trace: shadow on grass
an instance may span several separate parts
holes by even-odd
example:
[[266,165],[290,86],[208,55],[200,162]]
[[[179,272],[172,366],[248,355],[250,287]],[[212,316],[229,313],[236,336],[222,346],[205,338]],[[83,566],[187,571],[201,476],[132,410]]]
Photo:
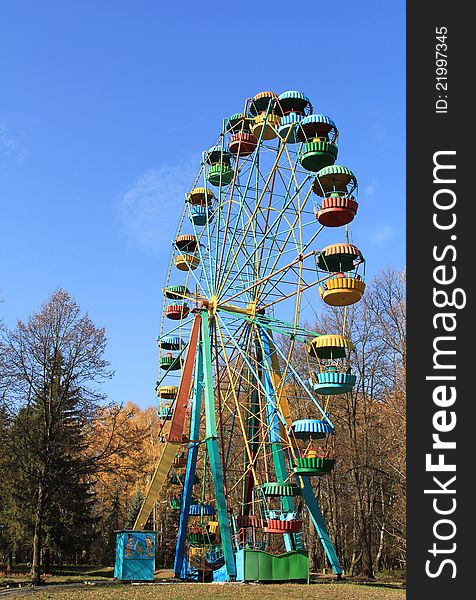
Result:
[[404,575],[398,571],[393,578],[390,571],[386,575],[381,577],[378,575],[373,579],[369,579],[365,577],[361,576],[343,575],[341,579],[337,579],[334,575],[324,575],[316,573],[311,573],[309,584],[351,584],[376,588],[401,589],[405,589],[406,583]]
[[[86,579],[105,580],[113,580],[115,570],[111,567],[88,565],[65,565],[62,569],[55,567],[51,569],[48,574],[42,573],[41,579],[43,583],[47,584],[62,583],[80,583]],[[31,581],[30,568],[26,565],[16,565],[14,569],[11,573],[7,573],[0,568],[0,587],[23,587],[29,585]]]
[[52,568],[48,574],[49,576],[62,577],[84,577],[85,575],[89,576],[109,578],[113,579],[114,571],[112,567],[97,566],[67,565],[61,569],[57,568]]

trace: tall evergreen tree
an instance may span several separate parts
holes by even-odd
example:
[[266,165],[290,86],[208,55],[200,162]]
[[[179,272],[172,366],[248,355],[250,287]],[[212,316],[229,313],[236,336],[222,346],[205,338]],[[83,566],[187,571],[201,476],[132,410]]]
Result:
[[40,568],[44,529],[56,503],[65,506],[65,497],[72,503],[75,489],[86,484],[94,464],[94,457],[86,452],[85,434],[103,397],[97,385],[110,375],[107,362],[103,357],[106,341],[104,329],[95,327],[88,315],[81,315],[79,305],[64,291],[58,289],[38,313],[32,315],[26,323],[19,320],[14,330],[4,330],[1,349],[2,375],[0,383],[11,411],[15,414],[15,429],[23,435],[24,442],[17,446],[14,440],[10,444],[27,481],[32,500],[33,542],[32,582],[40,584]]

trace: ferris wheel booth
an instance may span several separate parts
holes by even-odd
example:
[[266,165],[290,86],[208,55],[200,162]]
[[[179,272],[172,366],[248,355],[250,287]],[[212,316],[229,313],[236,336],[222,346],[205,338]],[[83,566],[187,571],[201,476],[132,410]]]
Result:
[[156,533],[151,531],[133,531],[127,530],[116,532],[116,553],[114,575],[115,579],[123,581],[154,581],[155,558]]

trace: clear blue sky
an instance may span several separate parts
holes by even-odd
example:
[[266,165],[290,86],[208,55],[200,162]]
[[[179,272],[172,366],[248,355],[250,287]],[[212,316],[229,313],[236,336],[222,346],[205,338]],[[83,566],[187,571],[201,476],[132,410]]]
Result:
[[209,1],[111,0],[2,0],[0,7],[0,226],[0,317],[9,325],[35,311],[58,286],[69,291],[98,324],[107,327],[108,357],[117,375],[106,386],[111,399],[153,405],[157,365],[156,346],[170,243],[174,235],[183,200],[199,167],[200,152],[215,142],[223,118],[243,109],[244,99],[264,90],[300,89],[312,99],[316,111],[332,116],[340,130],[339,163],[349,166],[360,178],[360,209],[352,227],[354,240],[366,254],[368,276],[387,266],[402,268],[405,263],[405,70],[405,10],[403,1],[282,2],[245,4]]

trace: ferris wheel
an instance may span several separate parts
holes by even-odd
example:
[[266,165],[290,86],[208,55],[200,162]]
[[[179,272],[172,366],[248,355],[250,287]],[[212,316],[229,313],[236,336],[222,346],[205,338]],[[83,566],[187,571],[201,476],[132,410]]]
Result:
[[[263,92],[245,101],[244,110],[224,120],[219,137],[204,153],[196,180],[185,194],[165,282],[161,330],[158,338],[159,372],[156,390],[162,427],[163,450],[133,529],[144,529],[153,506],[167,483],[166,496],[179,517],[174,570],[176,577],[207,577],[214,580],[287,579],[283,572],[291,569],[294,579],[305,578],[307,561],[301,536],[304,515],[310,514],[334,573],[343,573],[311,485],[311,478],[330,474],[336,462],[331,405],[333,395],[350,392],[357,381],[350,362],[354,348],[345,331],[319,335],[302,324],[304,303],[322,301],[342,311],[362,298],[365,288],[365,261],[361,251],[350,241],[349,225],[357,213],[357,179],[350,169],[337,163],[339,131],[332,118],[315,112],[308,96],[295,90],[283,93]],[[253,552],[259,552],[262,574],[249,575],[256,561]],[[298,366],[293,357],[301,351],[303,359]],[[282,567],[292,555],[291,567]]]

